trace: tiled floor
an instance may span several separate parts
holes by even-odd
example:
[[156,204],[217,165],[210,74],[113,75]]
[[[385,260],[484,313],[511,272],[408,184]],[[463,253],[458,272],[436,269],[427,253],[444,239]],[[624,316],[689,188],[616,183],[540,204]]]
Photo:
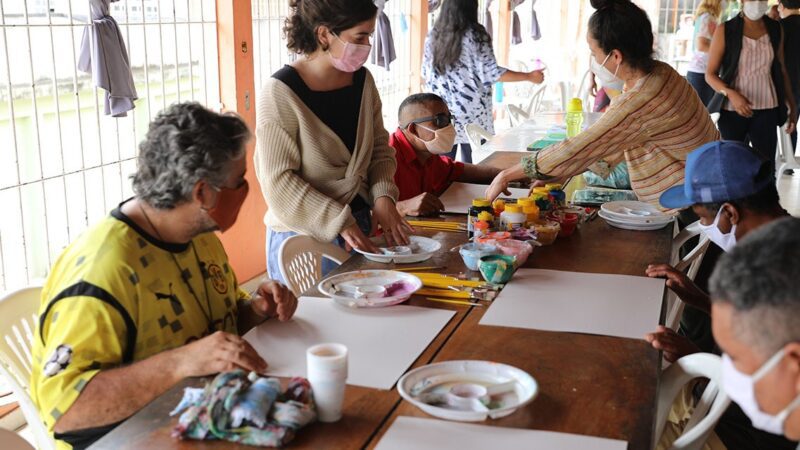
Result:
[[800,171],[795,171],[794,176],[782,175],[778,183],[778,188],[782,206],[791,214],[796,217],[800,217]]

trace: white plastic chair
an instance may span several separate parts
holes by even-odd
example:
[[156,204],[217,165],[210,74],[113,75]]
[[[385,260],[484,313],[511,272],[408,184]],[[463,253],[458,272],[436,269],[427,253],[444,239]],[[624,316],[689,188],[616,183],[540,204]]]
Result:
[[592,112],[592,108],[589,104],[589,100],[591,95],[592,85],[591,81],[594,75],[589,69],[584,74],[581,80],[578,91],[577,97],[581,99],[584,112]]
[[322,277],[322,261],[323,257],[331,260],[341,265],[351,256],[348,252],[334,244],[320,242],[308,236],[296,235],[285,240],[281,245],[279,252],[279,265],[282,276],[294,294],[298,296],[318,283]]
[[688,422],[681,436],[672,443],[670,450],[693,450],[700,449],[707,440],[716,424],[729,405],[730,400],[720,388],[721,384],[721,357],[706,353],[699,353],[686,356],[678,360],[662,373],[657,403],[656,430],[654,437],[657,443],[665,428],[671,407],[678,394],[687,383],[697,378],[707,378],[709,381]]
[[511,127],[516,126],[535,115],[539,111],[546,88],[546,86],[542,84],[531,97],[524,108],[516,105],[510,104],[506,106],[508,111]]
[[[689,279],[694,280],[699,270],[706,251],[710,242],[706,236],[701,234],[699,227],[697,226],[698,222],[694,222],[682,230],[678,235],[673,238],[671,264],[677,270],[685,273]],[[665,321],[666,326],[676,331],[685,306],[684,302],[679,299],[675,293],[669,290],[667,296],[667,311]],[[689,240],[700,235],[699,243],[681,259],[680,255],[680,249]]]
[[570,100],[572,97],[572,83],[568,81],[559,81],[558,84],[560,92],[561,98],[561,111],[566,111]]
[[469,141],[472,151],[472,159],[474,164],[477,164],[488,156],[490,152],[484,151],[483,148],[482,139],[487,141],[493,138],[494,136],[482,127],[476,124],[467,124],[465,127],[465,132]]
[[776,166],[778,169],[776,173],[776,181],[780,179],[785,170],[800,169],[800,163],[798,163],[795,157],[795,150],[792,145],[791,136],[786,131],[785,126],[777,128],[778,140],[776,156]]
[[509,116],[510,124],[513,128],[526,120],[529,120],[530,114],[518,106],[511,104],[508,105],[506,105],[508,114]]
[[38,319],[37,314],[40,304],[41,286],[33,286],[9,293],[0,299],[0,332],[3,336],[0,340],[0,374],[9,384],[19,403],[28,425],[33,432],[38,449],[47,450],[53,449],[54,445],[46,428],[29,394],[29,382],[32,371],[32,357],[31,350],[33,343],[34,333]]

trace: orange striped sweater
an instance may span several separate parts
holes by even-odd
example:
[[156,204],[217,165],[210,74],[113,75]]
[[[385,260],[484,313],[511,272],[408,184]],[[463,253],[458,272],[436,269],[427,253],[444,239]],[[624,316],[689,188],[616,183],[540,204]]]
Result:
[[667,64],[658,61],[653,71],[639,80],[633,88],[613,99],[610,108],[594,125],[576,136],[523,158],[522,165],[528,177],[535,178],[565,178],[580,174],[603,159],[613,167],[623,159],[627,161],[632,187],[639,199],[659,207],[659,196],[667,189],[683,182],[685,161],[689,152],[706,143],[719,139],[719,134],[702,102],[687,81]]

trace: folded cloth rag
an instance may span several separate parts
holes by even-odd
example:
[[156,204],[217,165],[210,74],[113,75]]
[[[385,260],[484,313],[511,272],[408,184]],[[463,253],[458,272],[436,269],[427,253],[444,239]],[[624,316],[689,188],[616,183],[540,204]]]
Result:
[[268,447],[282,447],[291,441],[298,430],[316,419],[316,411],[309,382],[303,378],[292,378],[285,392],[280,392],[280,381],[275,378],[265,378],[251,372],[249,376],[240,370],[220,374],[203,389],[187,388],[181,401],[171,415],[183,412],[173,432],[173,437],[203,440],[219,439],[250,445]]

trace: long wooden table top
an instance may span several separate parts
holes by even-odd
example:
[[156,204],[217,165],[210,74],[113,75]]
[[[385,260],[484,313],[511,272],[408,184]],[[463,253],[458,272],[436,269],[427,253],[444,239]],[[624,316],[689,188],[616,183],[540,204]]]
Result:
[[[478,325],[487,308],[472,308],[466,319],[436,356],[434,362],[453,360],[488,360],[515,366],[531,374],[539,384],[539,396],[525,408],[505,418],[486,421],[488,425],[564,432],[619,439],[629,442],[629,449],[650,449],[654,431],[658,378],[660,371],[660,354],[642,340],[584,334],[553,332]],[[647,263],[668,260],[671,235],[668,227],[657,232],[630,232],[613,228],[599,219],[584,226],[571,237],[557,240],[555,245],[535,249],[526,267],[558,270],[643,276]],[[374,446],[398,416],[428,417],[424,412],[403,400],[369,446]]]
[[[477,359],[498,361],[518,367],[530,373],[540,385],[540,394],[529,406],[503,419],[486,421],[491,425],[578,433],[627,440],[631,449],[650,448],[654,427],[656,395],[661,356],[643,341],[585,334],[547,332],[512,328],[479,326],[478,322],[490,304],[482,301],[483,308],[429,302],[421,296],[412,296],[410,305],[453,310],[457,313],[410,368],[414,368],[431,362],[458,359]],[[553,246],[536,248],[525,267],[642,276],[648,263],[668,261],[672,234],[670,227],[654,232],[635,232],[611,228],[601,218],[586,224],[572,237],[558,239]],[[343,418],[335,424],[313,424],[301,431],[289,447],[352,449],[374,447],[396,416],[426,416],[422,412],[401,399],[395,389],[387,391],[353,386],[347,386]],[[179,441],[169,436],[178,419],[167,416],[178,402],[185,386],[202,386],[204,379],[192,379],[185,381],[151,403],[96,443],[92,448],[227,448],[236,449],[245,447],[226,442]],[[445,266],[448,274],[466,270],[458,253],[446,251],[466,241],[466,234],[420,230],[418,234],[441,240],[443,251],[430,260],[413,266]],[[340,267],[337,272],[374,268],[392,267],[355,256]],[[514,159],[500,152],[485,161],[493,165]],[[450,216],[443,220],[463,222],[464,217]],[[320,296],[312,290],[307,295]]]

